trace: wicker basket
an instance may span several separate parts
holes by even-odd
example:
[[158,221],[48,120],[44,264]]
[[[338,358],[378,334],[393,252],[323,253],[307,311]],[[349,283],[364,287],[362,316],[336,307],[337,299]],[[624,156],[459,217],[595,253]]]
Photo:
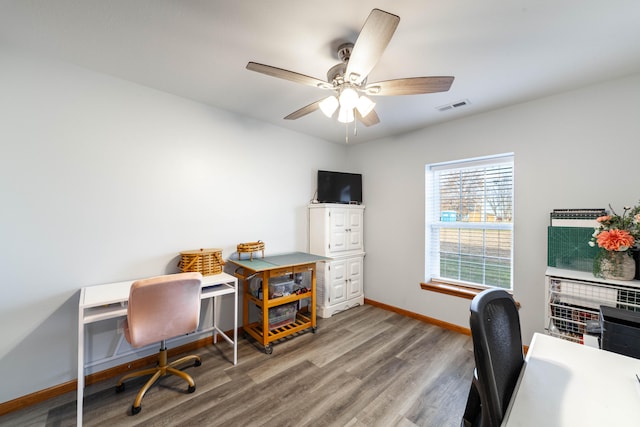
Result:
[[262,251],[262,256],[264,259],[264,242],[260,241],[255,242],[241,243],[237,245],[238,259],[241,259],[241,253],[250,253],[250,259],[252,260],[254,252]]
[[180,252],[181,258],[178,264],[181,272],[199,272],[206,276],[207,275],[212,275],[222,273],[222,268],[225,263],[222,257],[222,249],[213,248],[211,249],[203,249],[186,251]]

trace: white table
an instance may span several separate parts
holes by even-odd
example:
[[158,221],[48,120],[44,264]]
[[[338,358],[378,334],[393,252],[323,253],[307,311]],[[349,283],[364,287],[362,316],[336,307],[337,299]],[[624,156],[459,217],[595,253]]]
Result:
[[[131,285],[135,280],[121,282],[85,287],[81,289],[79,303],[78,336],[78,368],[77,391],[77,425],[82,426],[84,384],[86,367],[129,355],[142,349],[133,349],[129,351],[118,352],[125,337],[120,333],[118,345],[109,357],[87,364],[84,359],[85,326],[95,322],[127,316],[127,304]],[[237,339],[238,279],[226,273],[213,275],[203,276],[201,299],[213,301],[213,318],[211,327],[199,327],[197,333],[213,332],[213,342],[216,343],[218,334],[233,346],[233,363],[237,365]],[[234,294],[234,317],[233,338],[229,336],[223,331],[219,329],[220,296]]]
[[640,375],[640,360],[546,335],[535,333],[529,348],[522,371],[502,425],[506,427],[523,426],[538,426],[553,427],[560,426],[599,427],[640,425],[640,384],[635,374]]

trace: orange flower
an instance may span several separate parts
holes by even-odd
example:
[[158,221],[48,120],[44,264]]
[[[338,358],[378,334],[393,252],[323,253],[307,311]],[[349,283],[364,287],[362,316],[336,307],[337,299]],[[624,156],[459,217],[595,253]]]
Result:
[[613,229],[606,231],[602,231],[597,237],[598,246],[611,251],[623,251],[628,249],[634,245],[635,241],[632,235],[626,230]]
[[606,216],[601,216],[596,219],[597,222],[602,223],[611,220],[611,215],[604,215]]

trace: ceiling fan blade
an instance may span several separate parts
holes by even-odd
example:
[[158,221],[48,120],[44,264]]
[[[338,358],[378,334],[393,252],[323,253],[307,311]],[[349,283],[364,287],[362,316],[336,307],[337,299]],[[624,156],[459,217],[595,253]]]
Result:
[[346,80],[359,85],[368,75],[375,66],[391,39],[397,27],[400,20],[399,16],[377,9],[373,9],[366,21],[355,43],[348,62],[345,74]]
[[289,120],[294,120],[304,116],[313,112],[319,109],[319,105],[322,100],[319,100],[306,106],[301,108],[285,117],[284,118],[284,119]]
[[449,90],[455,77],[449,76],[434,76],[432,77],[421,77],[397,79],[372,83],[367,85],[363,90],[369,95],[387,96],[394,95],[401,95],[424,94],[430,93],[445,92]]
[[246,67],[249,70],[265,74],[271,76],[307,85],[327,89],[333,89],[332,85],[322,80],[312,77],[291,71],[267,65],[254,62],[249,62]]
[[364,117],[359,113],[357,109],[355,110],[356,118],[366,126],[368,127],[379,123],[380,121],[378,116],[374,109],[371,111]]

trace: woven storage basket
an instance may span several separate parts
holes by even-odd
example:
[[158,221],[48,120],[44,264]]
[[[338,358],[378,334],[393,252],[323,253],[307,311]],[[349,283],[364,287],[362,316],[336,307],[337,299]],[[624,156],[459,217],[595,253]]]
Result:
[[264,259],[264,246],[265,248],[264,242],[260,241],[255,242],[241,243],[237,245],[238,259],[241,259],[241,253],[249,253],[252,261],[254,251],[255,252],[262,251],[262,256]]
[[199,272],[205,275],[210,275],[222,273],[222,268],[225,263],[222,257],[222,249],[212,248],[210,249],[203,249],[186,251],[180,252],[181,258],[178,264],[178,266],[182,272]]

